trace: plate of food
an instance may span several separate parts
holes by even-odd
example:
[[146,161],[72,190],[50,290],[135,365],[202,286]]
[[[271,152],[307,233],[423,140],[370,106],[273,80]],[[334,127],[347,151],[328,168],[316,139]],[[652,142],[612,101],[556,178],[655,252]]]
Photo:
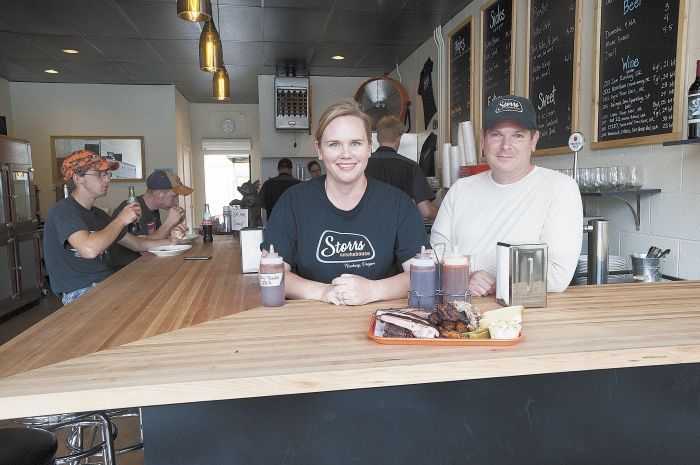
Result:
[[164,245],[147,250],[151,253],[157,256],[163,257],[166,256],[173,256],[178,255],[188,250],[193,246],[187,245],[178,244],[176,245]]
[[523,306],[506,307],[483,312],[470,303],[456,301],[438,304],[431,310],[413,308],[379,309],[372,316],[368,330],[367,336],[375,342],[382,344],[430,345],[465,346],[508,346],[516,344],[524,338],[522,323]]

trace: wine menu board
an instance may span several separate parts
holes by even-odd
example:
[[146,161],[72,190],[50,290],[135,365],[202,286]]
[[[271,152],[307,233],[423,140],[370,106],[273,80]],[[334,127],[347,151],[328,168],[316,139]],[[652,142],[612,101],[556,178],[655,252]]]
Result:
[[679,138],[679,105],[677,91],[681,51],[678,47],[678,36],[682,37],[681,9],[685,0],[598,0],[600,13],[598,34],[599,50],[597,59],[596,100],[594,128],[596,132],[594,147],[628,145],[657,142]]
[[449,37],[449,97],[450,139],[451,145],[458,145],[458,127],[460,122],[471,120],[471,100],[472,46],[472,22],[470,17],[466,22],[460,25]]
[[539,154],[568,152],[568,138],[574,128],[574,118],[577,114],[578,86],[577,21],[577,0],[530,0],[529,7],[528,96],[536,109],[537,121],[540,136],[537,146]]
[[513,6],[514,0],[496,0],[483,6],[481,12],[482,36],[481,49],[482,53],[481,86],[481,104],[484,108],[493,100],[501,96],[511,94],[513,87],[513,62],[514,10]]

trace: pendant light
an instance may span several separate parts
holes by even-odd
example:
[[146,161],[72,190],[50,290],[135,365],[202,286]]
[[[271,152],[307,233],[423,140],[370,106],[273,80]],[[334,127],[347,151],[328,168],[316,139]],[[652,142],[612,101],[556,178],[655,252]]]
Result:
[[210,0],[177,0],[177,13],[180,18],[187,21],[196,22],[201,22],[206,21],[212,18],[212,12]]
[[215,72],[213,78],[213,100],[218,101],[226,101],[230,100],[230,84],[229,77],[224,65]]
[[212,20],[208,20],[205,24],[200,35],[199,48],[199,53],[200,69],[203,71],[214,72],[218,69],[223,66],[223,51],[220,38]]

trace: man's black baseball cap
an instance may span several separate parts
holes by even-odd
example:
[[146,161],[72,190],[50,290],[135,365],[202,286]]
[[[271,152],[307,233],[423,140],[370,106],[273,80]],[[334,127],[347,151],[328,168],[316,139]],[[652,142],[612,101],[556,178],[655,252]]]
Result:
[[537,131],[537,124],[535,111],[531,101],[523,97],[511,95],[506,95],[492,101],[485,110],[483,114],[483,122],[482,127],[487,130],[497,123],[504,120],[509,120],[514,121],[526,128],[533,131]]

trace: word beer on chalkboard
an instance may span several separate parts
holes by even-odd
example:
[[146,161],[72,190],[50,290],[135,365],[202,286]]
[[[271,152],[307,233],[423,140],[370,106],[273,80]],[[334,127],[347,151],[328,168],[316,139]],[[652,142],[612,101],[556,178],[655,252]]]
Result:
[[514,73],[512,68],[514,60],[514,32],[515,19],[514,0],[494,0],[481,7],[482,36],[481,41],[481,90],[480,95],[482,108],[486,107],[493,100],[504,95],[512,94],[514,85]]
[[538,129],[540,134],[535,154],[539,155],[568,152],[568,139],[571,132],[577,130],[579,69],[578,65],[579,41],[578,37],[580,33],[576,26],[580,0],[529,0],[529,49],[527,66],[528,70],[528,97],[536,108]]
[[680,139],[680,92],[675,91],[680,87],[680,64],[684,51],[678,48],[678,37],[683,35],[686,0],[599,0],[598,34],[599,50],[596,62],[596,70],[594,118],[594,148],[644,144]]
[[450,132],[449,137],[451,145],[458,145],[458,131],[459,123],[472,120],[471,92],[473,52],[472,41],[472,19],[470,16],[466,21],[460,24],[449,36],[449,69],[448,73],[449,79],[449,110]]

